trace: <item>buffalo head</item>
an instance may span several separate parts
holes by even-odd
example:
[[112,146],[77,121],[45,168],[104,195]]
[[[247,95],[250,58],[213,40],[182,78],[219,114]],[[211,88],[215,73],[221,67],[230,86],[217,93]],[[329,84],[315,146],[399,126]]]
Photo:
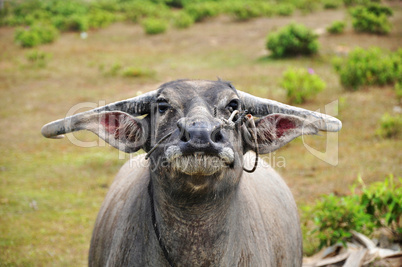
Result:
[[342,123],[331,116],[294,107],[270,100],[259,98],[237,90],[227,81],[178,80],[163,84],[159,89],[137,97],[114,103],[47,124],[42,129],[42,133],[45,137],[54,138],[66,133],[81,130],[92,131],[111,145],[123,151],[131,153],[143,148],[148,153],[150,170],[155,178],[153,182],[169,191],[169,195],[188,199],[189,194],[192,198],[202,197],[213,198],[232,190],[239,182],[243,169],[243,155],[250,150],[258,150],[262,154],[272,152],[302,134],[315,134],[319,131],[339,131]]

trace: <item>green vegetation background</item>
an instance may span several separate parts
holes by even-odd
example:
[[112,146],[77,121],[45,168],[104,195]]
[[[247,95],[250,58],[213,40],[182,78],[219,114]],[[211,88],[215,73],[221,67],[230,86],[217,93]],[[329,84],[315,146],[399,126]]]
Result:
[[[388,16],[390,31],[373,34],[355,31],[348,4],[365,4],[369,1],[305,0],[273,1],[181,1],[177,0],[145,1],[101,0],[97,1],[15,1],[15,8],[7,0],[0,16],[0,162],[0,266],[75,266],[86,265],[89,243],[96,215],[115,174],[129,156],[105,145],[88,148],[73,145],[68,139],[51,140],[41,137],[40,128],[47,122],[64,117],[73,106],[83,102],[98,103],[103,101],[107,103],[131,97],[154,89],[163,82],[178,78],[214,79],[218,76],[233,83],[239,89],[263,97],[289,103],[283,75],[288,69],[303,69],[301,79],[314,75],[327,85],[298,104],[310,110],[324,109],[325,105],[337,99],[338,109],[325,111],[342,119],[343,128],[339,134],[338,166],[328,165],[308,152],[303,143],[324,152],[326,140],[336,136],[329,134],[300,138],[278,151],[265,157],[282,175],[290,187],[299,206],[313,203],[324,194],[347,196],[352,193],[349,189],[360,175],[366,184],[382,181],[391,173],[396,177],[401,176],[401,136],[394,125],[400,125],[400,115],[394,111],[400,103],[400,81],[391,80],[379,85],[371,78],[344,88],[340,80],[346,57],[357,47],[367,50],[373,46],[382,48],[368,51],[388,60],[382,65],[386,70],[393,61],[402,41],[402,8],[399,1],[384,1],[385,5],[392,7],[393,15]],[[266,49],[267,35],[275,32],[292,22],[304,25],[316,33],[319,46],[317,53],[308,57],[301,56],[274,59]],[[305,251],[310,254],[318,247],[319,241],[305,235]],[[346,25],[337,35],[324,32],[336,21],[343,21]],[[166,29],[155,34],[147,34],[145,24],[156,25],[159,30],[161,20]],[[100,141],[90,133],[83,132],[72,135],[82,141]],[[20,33],[34,43],[34,48],[23,48]],[[26,32],[33,33],[33,28],[52,27],[32,38]],[[358,71],[372,65],[368,64],[353,68]],[[275,166],[284,157],[286,166]],[[369,26],[381,19],[375,17]],[[308,219],[302,223],[311,228]],[[391,123],[389,117],[397,118]],[[146,22],[150,18],[157,21]]]

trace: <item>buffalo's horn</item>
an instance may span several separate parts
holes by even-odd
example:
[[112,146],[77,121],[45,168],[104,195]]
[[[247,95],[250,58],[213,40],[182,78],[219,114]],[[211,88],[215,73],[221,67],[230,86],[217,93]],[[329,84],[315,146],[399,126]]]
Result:
[[304,118],[316,126],[319,130],[324,131],[335,132],[339,131],[342,127],[341,121],[331,116],[317,112],[310,111],[305,109],[292,106],[288,105],[275,101],[254,96],[244,92],[238,91],[239,96],[248,112],[254,116],[259,117],[277,113],[284,114],[292,115]]
[[85,124],[88,119],[92,116],[103,112],[112,111],[119,111],[127,113],[133,116],[137,116],[147,114],[150,112],[150,104],[153,100],[157,92],[156,90],[139,96],[125,100],[117,102],[91,110],[85,112],[79,113],[69,117],[51,122],[43,126],[41,131],[43,136],[49,138],[61,138],[61,135],[67,133],[85,129]]

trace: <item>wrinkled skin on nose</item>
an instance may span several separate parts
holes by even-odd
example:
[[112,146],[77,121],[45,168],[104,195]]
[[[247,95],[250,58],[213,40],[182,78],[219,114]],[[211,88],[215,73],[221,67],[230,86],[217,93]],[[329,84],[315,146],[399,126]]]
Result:
[[206,154],[218,154],[224,148],[225,139],[223,135],[221,130],[223,126],[222,121],[212,118],[199,116],[188,119],[183,118],[179,120],[177,125],[180,131],[181,136],[180,138],[179,147],[184,155],[188,154],[192,154],[198,152],[202,152]]
[[[177,125],[179,133],[179,140],[176,144],[171,146],[166,150],[165,154],[172,167],[173,171],[183,173],[189,175],[209,176],[220,172],[225,168],[234,163],[234,153],[233,149],[225,136],[232,133],[225,133],[223,130],[223,120],[214,118],[203,109],[203,113],[199,112],[196,116],[190,117],[185,117],[178,120]],[[197,110],[200,111],[199,107]]]

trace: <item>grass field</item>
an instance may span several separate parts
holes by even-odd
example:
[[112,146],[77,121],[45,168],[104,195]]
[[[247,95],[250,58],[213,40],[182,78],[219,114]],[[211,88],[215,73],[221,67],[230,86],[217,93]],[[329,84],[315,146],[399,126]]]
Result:
[[[392,86],[364,88],[356,92],[348,92],[341,87],[338,77],[330,63],[332,56],[349,51],[356,46],[364,47],[377,46],[395,51],[402,43],[402,6],[394,1],[394,15],[391,20],[394,27],[390,35],[384,36],[354,33],[349,25],[344,34],[335,36],[326,34],[320,36],[320,54],[312,58],[300,58],[281,60],[268,59],[265,47],[266,34],[293,21],[317,30],[346,17],[346,10],[322,11],[306,15],[295,14],[291,17],[261,18],[245,22],[236,22],[226,17],[218,17],[182,30],[171,29],[163,35],[147,36],[139,25],[117,23],[105,29],[88,32],[88,39],[81,39],[78,33],[64,33],[55,43],[35,48],[52,55],[44,68],[27,61],[26,54],[29,50],[20,48],[13,43],[13,28],[0,28],[0,262],[0,266],[80,266],[86,264],[92,228],[102,201],[114,176],[125,160],[119,158],[119,152],[108,146],[85,148],[74,146],[68,139],[52,140],[43,138],[40,133],[41,126],[50,121],[64,117],[69,109],[79,102],[108,103],[134,96],[138,93],[156,89],[161,83],[180,78],[231,80],[238,89],[260,96],[286,102],[285,92],[279,85],[279,79],[283,71],[290,66],[313,68],[327,83],[327,88],[314,99],[302,106],[314,111],[335,100],[339,101],[339,117],[343,123],[343,128],[339,134],[339,164],[332,166],[318,159],[307,151],[300,138],[275,153],[274,157],[284,157],[287,167],[278,169],[290,187],[299,205],[313,202],[324,193],[346,194],[360,173],[366,183],[382,180],[390,173],[402,176],[402,143],[400,139],[379,139],[375,134],[379,119],[386,112],[391,113],[398,103]],[[136,77],[125,77],[113,74],[113,66],[130,67],[151,70],[155,74]],[[327,135],[304,138],[308,145],[324,150]],[[81,140],[98,140],[90,132],[74,135]]]

